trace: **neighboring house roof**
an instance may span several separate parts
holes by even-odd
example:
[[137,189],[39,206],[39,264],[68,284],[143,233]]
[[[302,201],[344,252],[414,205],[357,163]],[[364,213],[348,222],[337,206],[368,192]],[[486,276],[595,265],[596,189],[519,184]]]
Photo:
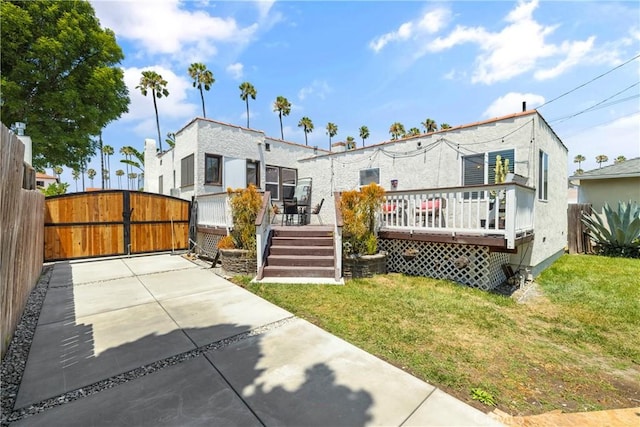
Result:
[[36,179],[40,179],[40,180],[44,179],[57,180],[57,177],[48,175],[44,173],[41,173],[37,172],[36,175]]
[[622,162],[587,171],[580,175],[574,175],[569,178],[573,180],[586,180],[609,179],[636,177],[640,177],[640,157],[637,158],[629,159]]

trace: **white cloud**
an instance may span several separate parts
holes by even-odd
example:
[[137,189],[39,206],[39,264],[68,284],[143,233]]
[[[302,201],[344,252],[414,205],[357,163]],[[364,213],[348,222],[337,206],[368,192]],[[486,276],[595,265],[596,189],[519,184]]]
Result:
[[[224,18],[213,16],[202,10],[186,10],[183,3],[177,0],[155,1],[128,1],[118,2],[116,7],[113,2],[103,1],[93,1],[92,4],[103,26],[114,30],[117,36],[139,43],[142,50],[149,54],[172,54],[189,58],[194,56],[207,57],[217,54],[216,43],[224,42],[242,44],[249,42],[258,28],[256,23],[243,27],[238,24],[234,18]],[[270,8],[265,9],[267,14]]]
[[124,69],[124,80],[128,88],[131,101],[128,113],[123,116],[121,120],[125,122],[138,122],[134,127],[134,133],[143,138],[150,137],[157,140],[157,132],[155,126],[155,114],[151,92],[146,97],[141,94],[140,90],[135,87],[139,85],[142,70],[153,70],[160,74],[168,82],[167,89],[170,95],[156,100],[161,126],[164,120],[172,120],[185,121],[199,114],[198,105],[187,102],[187,90],[193,90],[191,82],[181,75],[177,75],[172,71],[161,66],[151,66],[142,68],[130,68]]
[[543,96],[530,93],[526,93],[510,92],[503,96],[498,98],[492,102],[488,108],[484,111],[483,116],[489,118],[491,118],[503,116],[521,111],[522,102],[526,101],[528,110],[543,104],[545,100]]
[[[539,80],[556,77],[582,62],[590,61],[593,53],[595,36],[583,41],[564,41],[558,45],[546,42],[546,38],[556,30],[558,26],[545,26],[533,19],[533,13],[539,4],[537,0],[526,2],[521,0],[505,18],[507,25],[498,32],[491,32],[482,27],[472,27],[458,26],[448,35],[437,38],[427,45],[424,53],[443,51],[465,43],[477,44],[480,52],[476,59],[471,79],[473,83],[491,84],[509,79],[521,74],[534,70],[534,77]],[[544,68],[539,64],[544,60],[559,61],[555,66]]]
[[576,132],[568,131],[569,136],[564,136],[564,131],[558,134],[569,150],[569,159],[568,172],[572,175],[579,165],[572,163],[574,157],[580,153],[588,159],[582,163],[582,170],[596,169],[599,165],[594,161],[597,155],[604,154],[609,157],[609,164],[613,163],[613,158],[623,154],[627,159],[640,157],[640,146],[638,142],[640,138],[640,114],[636,113],[615,120],[606,124],[597,124]]
[[235,63],[231,64],[226,67],[226,71],[231,75],[233,79],[238,80],[242,79],[243,75],[243,67],[244,67],[242,63]]
[[331,88],[326,81],[314,80],[310,85],[301,89],[298,93],[298,97],[301,101],[310,96],[313,95],[321,99],[325,99],[326,95],[332,92]]
[[450,10],[443,8],[438,8],[427,12],[419,19],[401,24],[396,31],[389,32],[377,37],[369,43],[369,47],[376,52],[380,51],[389,43],[395,41],[402,41],[407,40],[427,34],[434,34],[444,27],[450,21]]

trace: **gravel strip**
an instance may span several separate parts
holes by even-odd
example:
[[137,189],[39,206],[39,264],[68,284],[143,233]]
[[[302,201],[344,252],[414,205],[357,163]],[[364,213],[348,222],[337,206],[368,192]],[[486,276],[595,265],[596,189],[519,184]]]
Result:
[[17,395],[42,306],[46,295],[54,266],[45,266],[38,283],[29,296],[25,310],[17,327],[12,341],[2,362],[1,369],[1,396],[2,400],[0,424],[5,427],[11,422],[15,422],[27,417],[81,398],[87,397],[127,382],[195,358],[213,350],[217,350],[254,336],[260,335],[294,321],[296,317],[292,316],[197,348],[177,355],[172,356],[91,384],[16,410],[14,408]]

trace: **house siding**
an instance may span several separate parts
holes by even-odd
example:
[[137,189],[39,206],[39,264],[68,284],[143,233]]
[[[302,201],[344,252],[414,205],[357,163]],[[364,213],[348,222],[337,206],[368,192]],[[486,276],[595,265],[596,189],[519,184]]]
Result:
[[579,189],[578,198],[578,203],[590,203],[594,211],[601,214],[605,203],[612,207],[617,207],[619,201],[623,201],[627,202],[630,200],[635,201],[640,203],[640,177],[630,177],[626,178],[581,180]]

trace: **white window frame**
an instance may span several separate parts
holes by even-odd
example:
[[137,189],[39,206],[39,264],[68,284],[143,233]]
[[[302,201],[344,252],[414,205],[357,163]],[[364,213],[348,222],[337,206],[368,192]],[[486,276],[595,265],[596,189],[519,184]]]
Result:
[[538,199],[542,201],[548,201],[548,189],[549,171],[548,154],[542,150],[539,150],[538,163],[539,170],[538,171]]

